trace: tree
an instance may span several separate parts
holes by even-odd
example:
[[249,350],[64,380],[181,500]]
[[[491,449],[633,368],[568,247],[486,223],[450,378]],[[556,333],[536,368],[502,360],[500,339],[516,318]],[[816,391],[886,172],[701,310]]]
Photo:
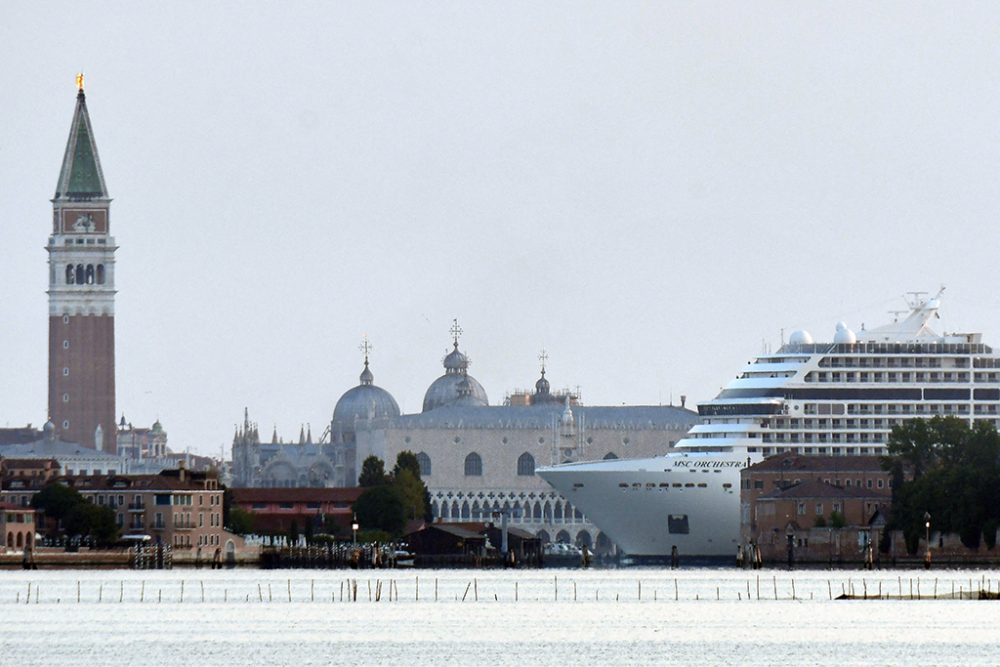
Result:
[[416,479],[421,479],[420,466],[416,456],[412,451],[405,450],[398,453],[392,476],[397,477],[401,471],[406,470],[410,471]]
[[399,490],[404,503],[404,508],[408,519],[422,519],[429,522],[432,518],[430,495],[425,483],[421,480],[420,466],[416,456],[412,451],[404,450],[399,453],[393,471],[393,482]]
[[368,457],[364,460],[359,478],[359,486],[364,487],[374,487],[382,485],[388,482],[384,467],[384,462],[374,455]]
[[288,535],[289,544],[293,546],[297,544],[299,539],[299,530],[298,523],[296,519],[292,519],[289,530]]
[[994,542],[996,526],[1000,524],[1000,497],[994,492],[1000,485],[1000,436],[991,422],[979,421],[970,427],[966,421],[953,417],[935,417],[930,420],[914,419],[893,428],[887,447],[888,455],[883,458],[883,467],[893,472],[893,508],[889,526],[903,531],[908,551],[915,553],[921,540],[925,537],[925,513],[931,514],[935,530],[957,533],[964,545],[970,548],[977,548],[985,533],[994,532],[986,537],[987,546]]
[[67,534],[72,536],[91,537],[99,547],[105,547],[116,541],[118,534],[118,528],[115,523],[115,514],[109,507],[95,505],[87,501],[83,501],[74,506],[65,516],[64,523]]
[[225,525],[228,530],[241,536],[249,534],[254,532],[254,519],[253,514],[239,507],[234,506],[230,508],[228,515],[228,521]]
[[50,483],[33,496],[31,503],[33,508],[44,511],[45,515],[58,521],[62,521],[70,512],[74,508],[78,505],[86,502],[82,495],[75,489],[60,483]]
[[375,529],[382,530],[394,536],[399,536],[405,524],[406,516],[404,502],[398,489],[392,485],[383,484],[379,486],[372,486],[361,494],[353,506],[353,510],[362,529],[367,530]]

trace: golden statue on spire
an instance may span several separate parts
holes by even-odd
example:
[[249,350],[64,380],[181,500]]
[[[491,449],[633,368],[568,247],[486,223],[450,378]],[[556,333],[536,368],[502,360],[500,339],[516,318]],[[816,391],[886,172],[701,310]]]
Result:
[[82,92],[84,88],[84,75],[81,71],[76,75],[75,79],[78,90]]

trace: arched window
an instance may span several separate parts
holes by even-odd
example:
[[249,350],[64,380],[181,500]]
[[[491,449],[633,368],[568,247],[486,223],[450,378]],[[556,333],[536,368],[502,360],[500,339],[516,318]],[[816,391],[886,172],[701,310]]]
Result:
[[105,284],[105,268],[103,264],[99,264],[97,267],[97,284],[101,285]]
[[76,281],[75,279],[76,284],[85,284],[84,271],[84,267],[81,263],[75,266],[75,273]]
[[562,503],[556,502],[554,505],[554,516],[553,518],[555,522],[563,522],[563,514]]
[[95,280],[95,276],[94,265],[87,265],[85,273],[85,280],[86,284],[90,285],[94,284]]
[[620,458],[615,454],[613,452],[609,452],[602,458],[605,460],[612,460]]
[[532,512],[532,516],[536,521],[540,521],[542,517],[542,511],[540,502],[536,501],[533,508]]
[[482,476],[482,459],[477,453],[473,452],[468,455],[465,460],[464,469],[466,476]]
[[461,513],[461,519],[470,519],[470,507],[468,501],[464,501],[462,506]]
[[429,477],[432,473],[431,458],[424,452],[419,452],[416,456],[421,477]]
[[517,459],[517,474],[520,476],[533,476],[535,469],[535,461],[532,455],[526,452]]
[[568,532],[564,530],[560,530],[556,536],[556,543],[567,544],[570,542],[570,536]]
[[71,285],[75,284],[75,273],[73,265],[70,264],[66,266],[65,277],[66,284]]
[[451,508],[450,517],[453,519],[458,519],[460,516],[460,509],[457,500],[453,502]]

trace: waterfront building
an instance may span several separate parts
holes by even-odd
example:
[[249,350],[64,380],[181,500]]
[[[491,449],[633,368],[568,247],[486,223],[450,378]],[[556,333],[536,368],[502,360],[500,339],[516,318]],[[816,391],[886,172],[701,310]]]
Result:
[[0,536],[3,540],[0,544],[0,553],[7,551],[33,549],[35,536],[35,513],[32,508],[19,506],[4,502],[0,502]]
[[0,480],[6,480],[16,478],[40,478],[44,483],[62,474],[59,462],[55,459],[8,459],[0,458]]
[[[116,523],[123,535],[149,535],[152,543],[173,546],[175,560],[205,560],[213,557],[234,554],[244,546],[243,539],[223,528],[223,491],[214,472],[189,471],[182,464],[178,469],[164,471],[155,475],[97,474],[79,474],[62,476],[49,483],[59,483],[76,489],[83,497],[96,505],[109,507],[115,514]],[[47,484],[38,478],[20,478],[6,481],[0,494],[0,501],[22,508],[31,506],[31,498]]]
[[886,515],[891,504],[892,474],[882,469],[878,456],[838,456],[800,455],[786,452],[741,470],[741,539],[743,544],[756,544],[767,561],[784,561],[790,544],[797,560],[819,562],[863,559],[865,547],[878,541],[871,528],[874,517]]
[[110,199],[102,171],[93,130],[87,109],[82,74],[78,78],[78,93],[68,141],[54,196],[52,231],[46,248],[49,258],[49,353],[48,412],[60,439],[77,443],[89,448],[114,453],[116,448],[115,419],[115,356],[114,352],[115,240],[110,231]]
[[300,532],[305,532],[308,523],[316,533],[336,527],[341,534],[349,534],[353,517],[352,506],[364,490],[359,487],[345,488],[232,488],[232,505],[253,515],[253,531],[258,534],[288,534],[294,523]]

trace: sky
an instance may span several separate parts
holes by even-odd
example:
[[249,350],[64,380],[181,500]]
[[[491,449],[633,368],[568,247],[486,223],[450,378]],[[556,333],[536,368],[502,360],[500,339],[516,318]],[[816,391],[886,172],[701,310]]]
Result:
[[111,227],[116,240],[117,410],[138,426],[161,420],[174,450],[220,455],[247,407],[263,433],[296,439],[302,423],[321,434],[340,395],[359,381],[362,337],[370,337],[375,383],[391,391],[405,412],[419,412],[426,387],[440,375],[454,317],[465,331],[460,343],[493,404],[536,381],[543,347],[553,387],[578,387],[588,405],[694,403],[712,398],[753,356],[799,327],[830,341],[837,320],[856,328],[883,324],[909,291],[945,292],[939,329],[983,332],[985,342],[1000,344],[1000,292],[996,288],[1000,200],[1000,7],[996,3],[610,2],[305,2],[44,3],[5,1],[0,29],[0,91],[0,427],[45,422],[47,394],[47,244],[53,195],[75,103],[74,75],[84,71],[89,111],[112,204]]

